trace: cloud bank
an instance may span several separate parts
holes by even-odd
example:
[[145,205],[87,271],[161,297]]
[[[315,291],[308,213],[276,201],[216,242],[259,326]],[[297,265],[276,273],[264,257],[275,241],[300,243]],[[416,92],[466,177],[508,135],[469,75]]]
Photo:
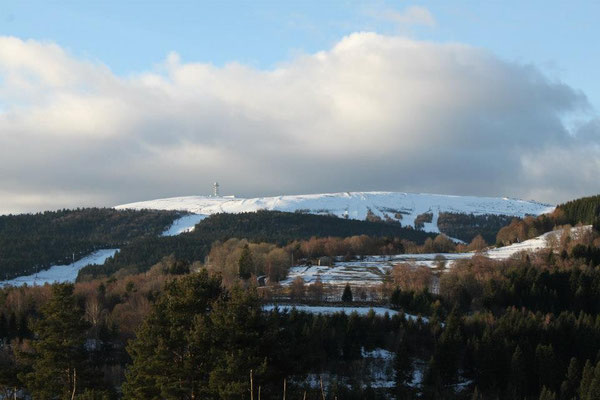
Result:
[[[0,37],[0,212],[17,212],[89,205],[110,205],[159,197],[209,193],[211,181],[219,180],[225,193],[248,196],[355,190],[392,190],[517,197],[555,202],[600,191],[600,122],[592,113],[585,94],[547,76],[534,67],[502,61],[487,51],[455,43],[436,43],[370,33],[355,33],[340,40],[333,48],[314,54],[301,55],[268,71],[234,63],[219,68],[207,63],[182,62],[175,53],[153,69],[126,77],[116,76],[103,64],[74,57],[56,44]],[[577,129],[567,129],[565,121],[574,115],[584,117]]]

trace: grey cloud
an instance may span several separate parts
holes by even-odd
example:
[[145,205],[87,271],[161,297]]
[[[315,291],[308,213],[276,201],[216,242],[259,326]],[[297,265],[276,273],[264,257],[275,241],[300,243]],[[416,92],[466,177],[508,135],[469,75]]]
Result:
[[[535,67],[506,62],[483,50],[459,44],[441,44],[359,32],[344,38],[330,50],[298,57],[267,72],[235,63],[221,68],[206,64],[183,62],[171,54],[160,69],[124,78],[113,75],[107,67],[71,57],[55,44],[0,37],[0,103],[5,106],[0,115],[0,212],[35,210],[83,205],[109,205],[157,197],[209,193],[211,181],[220,180],[226,192],[244,196],[353,190],[390,190],[512,196],[555,202],[600,191],[596,175],[600,153],[600,127],[583,93],[547,77]],[[572,114],[586,117],[575,136],[569,133],[563,121]]]

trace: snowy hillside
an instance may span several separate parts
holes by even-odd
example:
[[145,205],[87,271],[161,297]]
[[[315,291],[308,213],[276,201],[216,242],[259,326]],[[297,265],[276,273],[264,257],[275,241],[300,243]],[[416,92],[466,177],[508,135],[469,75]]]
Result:
[[[417,266],[422,266],[433,268],[440,262],[436,259],[440,256],[445,260],[445,267],[451,268],[457,260],[473,258],[477,253],[494,260],[505,260],[521,252],[528,252],[532,253],[551,246],[563,235],[563,230],[556,230],[544,234],[535,238],[500,248],[491,248],[482,253],[468,252],[464,253],[424,254],[402,254],[390,256],[367,256],[360,260],[336,262],[334,266],[298,265],[291,268],[286,279],[279,283],[284,286],[290,286],[299,276],[306,284],[312,284],[319,278],[321,282],[333,285],[342,286],[348,283],[359,286],[376,286],[382,283],[386,275],[394,265],[405,263]],[[591,225],[571,228],[570,237],[576,237],[591,230]]]
[[442,195],[394,192],[344,192],[338,193],[249,198],[193,196],[169,198],[126,204],[114,207],[118,209],[151,209],[180,210],[202,215],[209,215],[217,213],[231,213],[252,212],[260,210],[271,210],[329,215],[359,220],[365,220],[368,216],[401,222],[403,226],[414,226],[416,216],[432,213],[431,222],[424,222],[423,230],[431,232],[439,232],[437,224],[439,212],[447,212],[480,215],[489,214],[515,216],[538,215],[552,211],[554,207],[536,202],[505,198]]
[[74,282],[80,270],[87,265],[102,265],[110,257],[114,256],[118,249],[101,249],[73,263],[66,265],[56,265],[47,270],[44,270],[34,274],[0,282],[0,287],[7,286],[21,286],[25,284],[30,286],[66,282]]

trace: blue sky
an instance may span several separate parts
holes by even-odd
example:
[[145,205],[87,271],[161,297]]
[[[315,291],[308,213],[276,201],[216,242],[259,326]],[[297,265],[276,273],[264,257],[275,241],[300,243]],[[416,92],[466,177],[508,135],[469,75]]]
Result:
[[156,198],[209,193],[213,181],[220,181],[224,193],[245,196],[379,190],[468,195],[519,197],[553,203],[600,192],[600,100],[599,1],[430,1],[424,2],[298,1],[52,1],[5,0],[0,3],[0,213],[84,206],[106,206]]
[[[596,78],[600,67],[600,24],[596,23],[600,12],[600,1],[441,1],[412,2],[396,1],[201,1],[114,1],[4,0],[0,6],[0,34],[54,41],[75,55],[106,63],[115,73],[125,75],[150,69],[172,51],[179,53],[183,60],[207,62],[219,65],[234,61],[269,69],[301,52],[314,52],[327,49],[344,36],[357,31],[372,31],[387,34],[399,34],[441,42],[455,41],[488,49],[504,59],[521,63],[533,63],[549,75],[585,92],[595,109],[600,109],[600,79]],[[401,26],[380,16],[391,9],[399,11],[415,5],[427,8],[435,20],[435,26]]]

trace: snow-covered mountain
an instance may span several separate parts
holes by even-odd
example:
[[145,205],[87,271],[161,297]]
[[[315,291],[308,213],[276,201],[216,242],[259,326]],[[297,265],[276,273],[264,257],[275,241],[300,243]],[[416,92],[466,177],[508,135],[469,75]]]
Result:
[[532,201],[504,198],[441,195],[431,194],[392,192],[343,192],[336,193],[250,198],[193,196],[168,198],[120,205],[114,208],[121,209],[156,209],[189,211],[194,214],[207,215],[218,213],[231,213],[252,212],[260,210],[272,210],[292,212],[302,212],[325,215],[333,215],[344,218],[363,220],[372,217],[401,222],[403,226],[414,226],[416,217],[423,214],[432,214],[431,222],[424,222],[423,229],[430,232],[439,232],[437,222],[440,212],[447,212],[480,215],[490,214],[523,217],[527,215],[538,215],[553,211],[553,206]]

